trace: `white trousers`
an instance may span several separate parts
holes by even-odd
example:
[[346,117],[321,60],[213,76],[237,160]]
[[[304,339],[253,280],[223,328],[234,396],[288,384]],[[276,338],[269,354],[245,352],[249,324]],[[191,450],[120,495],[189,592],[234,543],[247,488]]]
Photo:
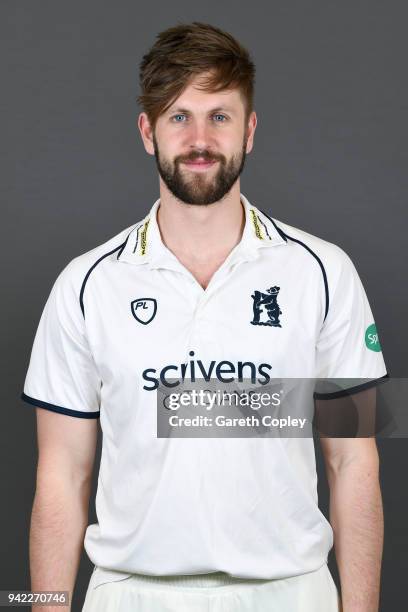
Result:
[[99,567],[95,567],[89,583],[82,612],[341,612],[341,603],[337,589],[327,565],[325,563],[321,568],[313,572],[285,579],[267,580],[250,580],[233,578],[221,572],[203,575],[159,577],[136,574],[127,575],[105,570]]

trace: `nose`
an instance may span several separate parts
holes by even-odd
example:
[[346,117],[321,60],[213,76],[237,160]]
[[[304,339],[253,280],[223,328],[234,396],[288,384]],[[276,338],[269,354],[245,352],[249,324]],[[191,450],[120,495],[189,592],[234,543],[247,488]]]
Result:
[[212,138],[211,127],[206,120],[195,120],[192,124],[189,133],[189,144],[190,148],[195,149],[206,149],[211,148],[212,142]]

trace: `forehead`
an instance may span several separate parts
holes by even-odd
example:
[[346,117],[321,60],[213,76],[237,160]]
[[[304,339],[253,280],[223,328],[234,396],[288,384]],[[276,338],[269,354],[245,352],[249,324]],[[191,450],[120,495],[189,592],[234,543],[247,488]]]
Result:
[[178,108],[189,108],[198,110],[202,110],[216,108],[220,108],[229,109],[237,111],[243,106],[243,101],[241,93],[238,88],[226,89],[220,91],[214,92],[205,91],[202,89],[203,85],[203,74],[193,78],[180,95],[172,104],[168,111],[168,113]]

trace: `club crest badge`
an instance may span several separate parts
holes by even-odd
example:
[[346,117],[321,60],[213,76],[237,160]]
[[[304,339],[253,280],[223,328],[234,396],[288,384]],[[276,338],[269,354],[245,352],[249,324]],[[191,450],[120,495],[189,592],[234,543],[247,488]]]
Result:
[[156,299],[152,298],[139,298],[131,302],[131,311],[134,318],[140,323],[146,325],[151,322],[154,318],[156,314],[157,310],[157,303]]
[[253,319],[250,324],[277,327],[282,327],[280,323],[279,317],[282,313],[277,301],[277,297],[281,287],[273,286],[264,293],[256,289],[251,296],[253,299]]

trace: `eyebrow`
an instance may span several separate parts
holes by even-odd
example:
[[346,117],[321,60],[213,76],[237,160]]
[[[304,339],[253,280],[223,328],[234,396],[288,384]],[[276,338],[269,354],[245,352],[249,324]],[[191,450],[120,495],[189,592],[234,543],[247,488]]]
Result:
[[[235,113],[234,109],[231,108],[226,106],[222,107],[221,106],[212,109],[208,112],[211,114],[222,111],[227,112],[233,114]],[[190,110],[178,107],[171,107],[167,112],[168,114],[173,113],[181,113],[188,114],[191,112]]]

